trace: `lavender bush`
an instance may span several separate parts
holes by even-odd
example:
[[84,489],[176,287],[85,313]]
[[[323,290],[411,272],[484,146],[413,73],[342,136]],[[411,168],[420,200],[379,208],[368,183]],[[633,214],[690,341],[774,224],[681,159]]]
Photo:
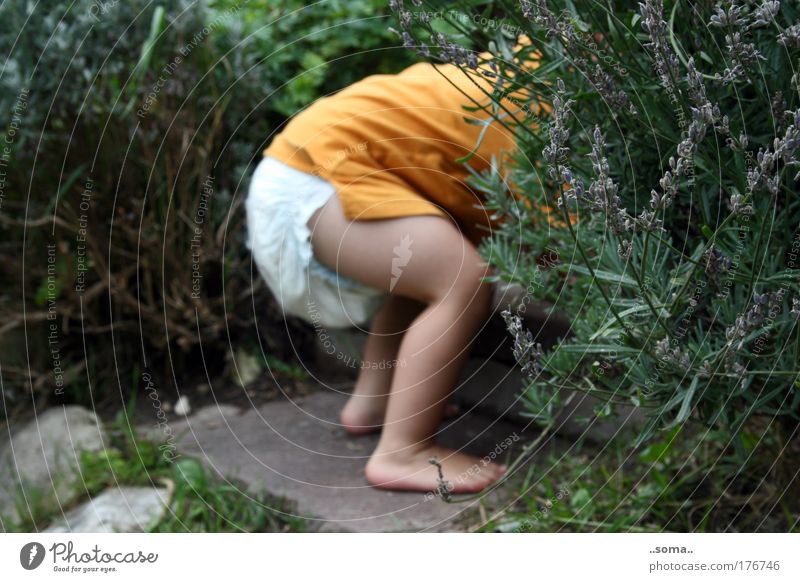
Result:
[[[498,174],[477,176],[472,184],[482,192],[501,223],[483,250],[505,281],[517,282],[571,317],[573,334],[548,353],[539,353],[534,330],[525,330],[513,310],[506,314],[516,354],[531,381],[527,395],[533,415],[550,417],[565,389],[585,391],[602,399],[597,415],[611,414],[618,402],[646,409],[648,421],[639,438],[640,443],[664,429],[692,421],[721,431],[742,449],[742,435],[753,422],[779,430],[790,440],[796,431],[800,401],[800,216],[797,184],[800,137],[800,75],[800,4],[786,1],[677,2],[612,0],[579,3],[543,0],[514,2],[391,2],[408,46],[439,61],[455,62],[467,73],[493,79],[494,89],[481,105],[516,134],[519,149],[507,184]],[[544,249],[557,249],[560,260],[542,265]],[[476,58],[474,52],[488,49],[496,56],[492,65]],[[525,34],[531,45],[516,43]]]

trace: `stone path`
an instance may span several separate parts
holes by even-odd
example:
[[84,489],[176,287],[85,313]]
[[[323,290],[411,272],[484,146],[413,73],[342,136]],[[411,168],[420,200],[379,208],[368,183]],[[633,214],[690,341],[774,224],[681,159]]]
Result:
[[[377,442],[377,435],[353,438],[338,426],[338,414],[349,395],[327,386],[295,400],[275,400],[241,409],[228,403],[183,410],[188,416],[171,415],[169,425],[178,453],[206,462],[222,479],[231,480],[251,494],[267,494],[288,500],[296,515],[309,521],[311,531],[462,531],[478,523],[478,500],[449,504],[428,494],[381,491],[368,486],[362,471]],[[19,491],[33,496],[37,491],[52,497],[50,510],[62,516],[52,531],[139,531],[157,519],[166,501],[163,490],[111,489],[69,511],[79,493],[78,457],[81,450],[101,450],[108,439],[94,414],[79,407],[54,407],[14,430],[11,440],[0,439],[0,527],[7,529],[4,518],[18,523]],[[514,461],[524,445],[539,435],[536,427],[524,432],[524,411],[519,396],[523,382],[517,371],[502,363],[473,357],[466,367],[454,399],[466,412],[443,426],[438,440],[443,444],[481,457],[497,450],[501,462]],[[586,398],[564,413],[556,434],[563,435],[546,443],[550,451],[561,448],[578,436],[602,441],[632,422],[630,417],[586,425],[574,422],[577,416],[591,416],[595,402]],[[514,482],[524,476],[514,475],[511,482],[480,499],[481,508],[490,513],[505,506],[518,489]],[[160,441],[164,436],[163,430],[141,427],[142,435]]]
[[148,527],[156,524],[166,511],[166,506],[169,501],[169,494],[167,488],[137,487],[120,487],[107,490],[67,513],[44,531],[44,533],[94,533],[139,532],[146,531]]
[[[363,467],[377,440],[377,436],[351,437],[336,425],[336,418],[347,396],[328,389],[294,401],[278,401],[242,412],[228,405],[206,407],[172,425],[179,451],[203,460],[223,477],[234,477],[246,484],[253,492],[266,491],[294,502],[298,516],[311,520],[313,530],[366,532],[377,531],[458,531],[465,528],[466,516],[476,511],[476,503],[449,504],[422,494],[382,491],[369,487],[363,475]],[[509,437],[520,431],[520,427],[502,420],[496,421],[475,414],[450,421],[439,438],[444,444],[483,456]],[[510,493],[510,487],[491,494],[483,501],[499,504],[498,495]],[[517,451],[522,444],[524,436],[515,445]]]

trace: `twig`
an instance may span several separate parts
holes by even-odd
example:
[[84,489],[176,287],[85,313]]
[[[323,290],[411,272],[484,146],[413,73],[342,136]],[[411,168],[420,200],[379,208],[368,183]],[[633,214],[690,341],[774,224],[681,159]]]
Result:
[[444,479],[442,466],[436,457],[432,457],[428,462],[436,467],[438,473],[436,494],[444,501],[449,503],[451,501],[452,497],[450,492],[451,488],[450,484]]

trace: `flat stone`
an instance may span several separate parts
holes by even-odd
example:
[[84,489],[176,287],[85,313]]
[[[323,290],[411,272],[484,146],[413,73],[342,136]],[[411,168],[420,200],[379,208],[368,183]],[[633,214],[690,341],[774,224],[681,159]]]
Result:
[[474,358],[469,359],[462,373],[453,399],[463,409],[471,409],[492,417],[502,417],[515,422],[524,422],[524,402],[521,397],[522,391],[522,380],[518,369],[509,366],[496,361]]
[[[362,470],[377,442],[377,435],[350,437],[338,426],[337,416],[348,395],[329,388],[294,401],[279,401],[268,403],[257,409],[235,412],[229,407],[206,407],[188,418],[175,422],[176,443],[180,452],[203,460],[219,474],[238,479],[254,493],[265,492],[287,499],[296,509],[296,514],[311,521],[313,530],[325,531],[383,532],[388,531],[458,531],[463,529],[465,513],[474,511],[478,500],[450,505],[435,497],[419,493],[382,491],[369,486]],[[507,462],[537,431],[525,435],[519,426],[476,415],[464,415],[444,425],[438,440],[445,445],[483,456],[500,447],[497,459]],[[503,494],[500,488],[483,499],[489,503]],[[509,447],[507,439],[515,441]]]
[[368,336],[367,332],[354,328],[346,329],[328,329],[316,332],[314,345],[315,349],[314,359],[317,368],[324,373],[344,374],[355,377],[360,366],[366,340]]
[[44,530],[45,533],[95,533],[142,532],[154,525],[161,519],[169,501],[169,496],[166,488],[134,487],[121,487],[107,490],[92,499],[70,511],[51,526]]
[[[523,395],[523,380],[518,368],[509,366],[496,361],[471,358],[466,365],[457,390],[453,398],[463,409],[477,410],[481,413],[519,423],[528,421],[525,415],[525,399]],[[554,430],[558,435],[572,439],[582,438],[595,443],[604,443],[615,437],[627,437],[643,426],[645,419],[643,409],[625,405],[617,405],[615,415],[601,420],[594,412],[603,405],[601,400],[585,393],[576,393],[557,416]],[[566,402],[572,392],[565,390],[561,398]]]
[[80,451],[97,451],[103,449],[106,435],[95,413],[79,406],[58,406],[47,410],[19,428],[11,427],[12,437],[0,443],[0,525],[4,519],[15,523],[27,516],[32,497],[43,496],[41,500],[53,509],[59,509],[72,501],[79,492],[75,486],[80,478],[79,465]]

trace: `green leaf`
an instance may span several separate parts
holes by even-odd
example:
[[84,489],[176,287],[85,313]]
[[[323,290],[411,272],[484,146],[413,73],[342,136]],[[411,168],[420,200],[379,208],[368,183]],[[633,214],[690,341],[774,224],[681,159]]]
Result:
[[690,415],[692,408],[692,399],[699,384],[699,376],[695,376],[692,381],[689,387],[683,395],[681,406],[676,418],[667,426],[672,427],[682,424]]
[[492,121],[491,119],[487,119],[475,123],[483,126],[477,139],[477,141],[473,149],[466,155],[462,157],[455,160],[458,164],[459,163],[463,164],[471,160],[478,150]]
[[[633,288],[638,288],[638,284],[636,280],[628,276],[603,270],[595,269],[594,274],[596,279],[601,281],[614,283]],[[591,276],[591,272],[588,268],[581,265],[574,264],[570,266],[570,269],[584,275]]]
[[184,483],[192,489],[197,489],[202,490],[206,488],[208,479],[202,466],[199,462],[193,459],[181,459],[174,465],[174,474],[176,482]]
[[570,502],[570,506],[574,509],[579,510],[588,504],[591,500],[591,494],[588,490],[584,489],[578,489],[571,497]]
[[641,350],[637,348],[633,348],[614,344],[563,344],[558,348],[558,352],[573,353],[600,354],[614,353],[613,352],[629,354],[639,354]]
[[[650,311],[650,307],[647,303],[643,303],[636,306],[619,312],[619,317],[623,319],[628,316],[637,313]],[[618,322],[616,318],[612,317],[602,324],[600,328],[595,333],[591,335],[589,339],[593,341],[605,335],[605,332],[613,325]],[[653,305],[657,309],[662,308],[660,315],[663,317],[667,314],[663,313],[663,306],[657,305]]]

